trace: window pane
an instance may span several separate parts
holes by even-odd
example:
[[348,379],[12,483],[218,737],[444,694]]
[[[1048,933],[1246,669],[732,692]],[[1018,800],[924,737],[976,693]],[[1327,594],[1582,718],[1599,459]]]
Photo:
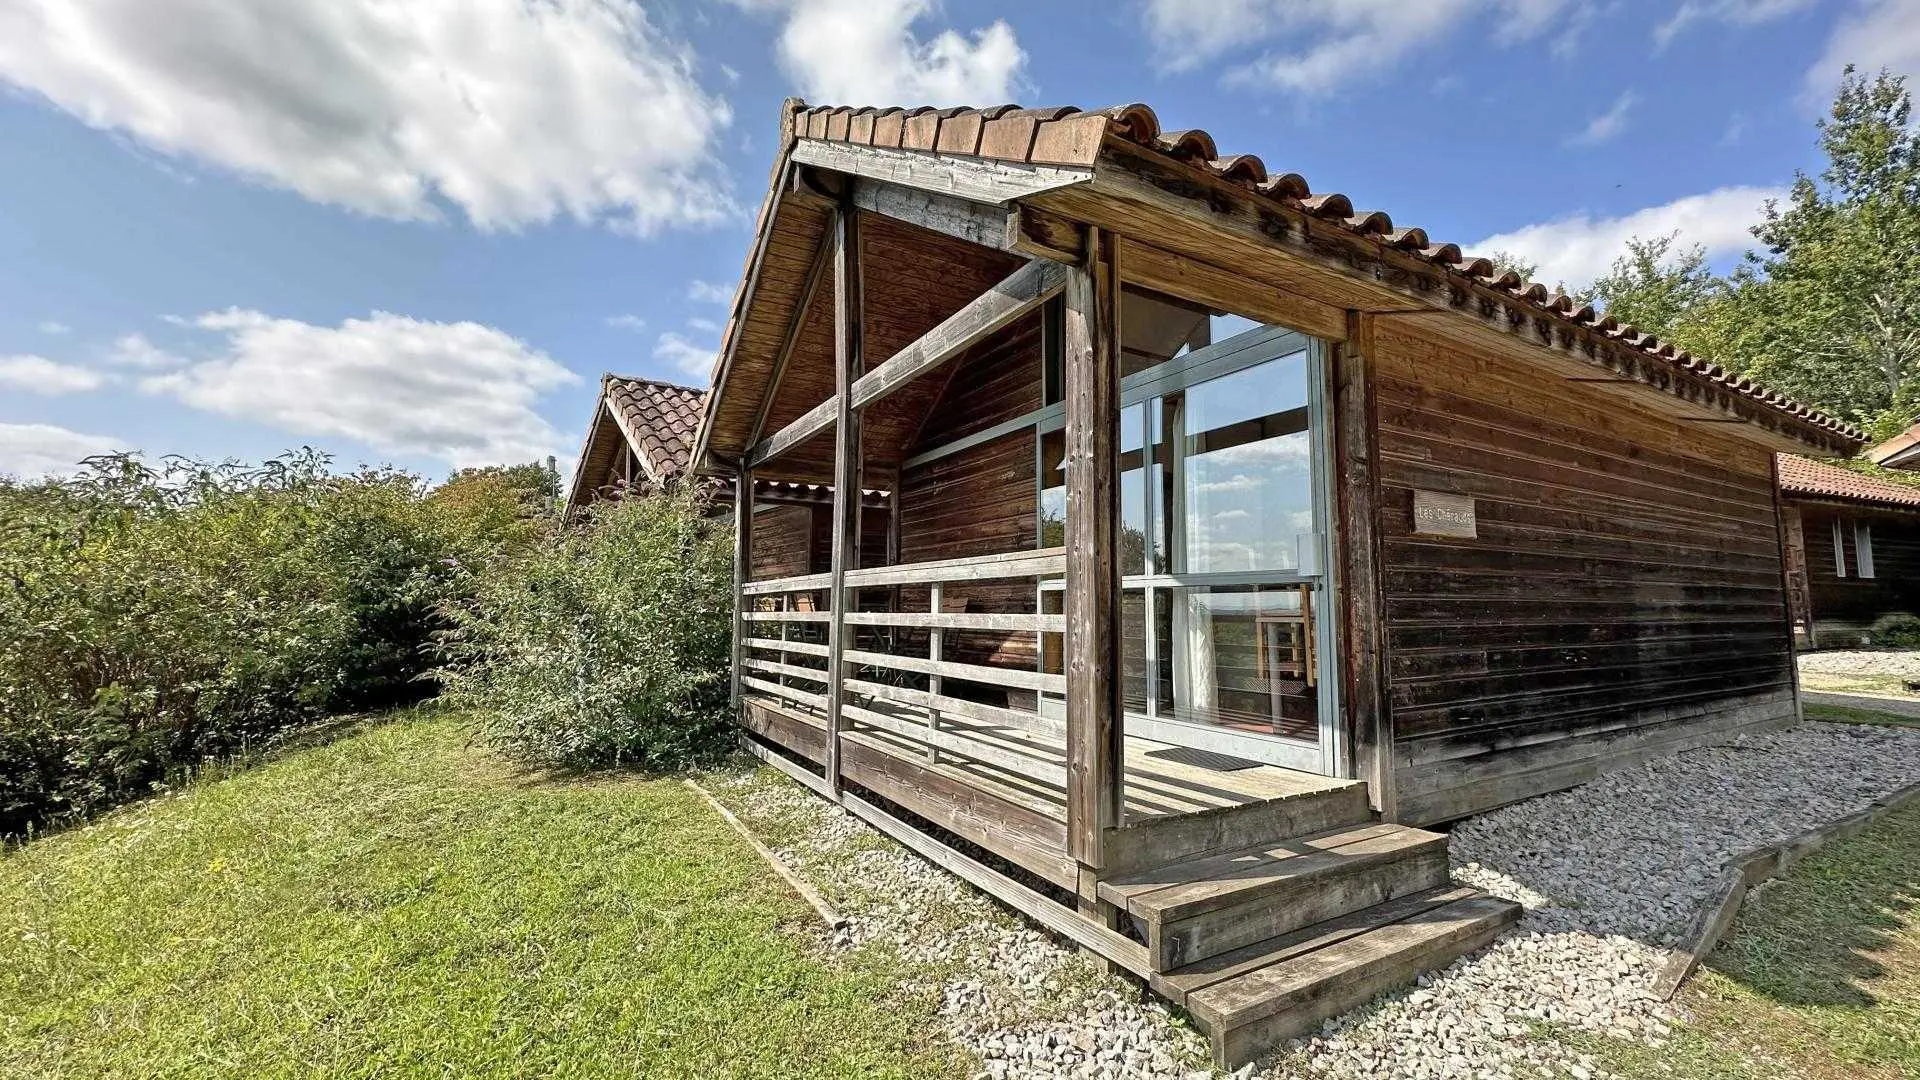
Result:
[[1309,586],[1247,586],[1169,589],[1176,719],[1248,732],[1314,740],[1319,734],[1314,615]]
[[1304,351],[1202,383],[1166,399],[1168,427],[1179,435],[1175,445],[1182,453],[1177,494],[1185,536],[1176,549],[1184,563],[1175,569],[1189,573],[1258,570],[1318,571],[1317,566],[1302,565],[1301,552],[1312,553],[1315,528],[1307,355]]
[[1123,409],[1120,416],[1120,432],[1121,470],[1119,496],[1121,523],[1119,542],[1120,571],[1124,576],[1145,573],[1146,521],[1145,422],[1146,406],[1142,404]]
[[1041,435],[1040,454],[1039,546],[1045,548],[1063,546],[1065,542],[1066,482],[1064,470],[1064,430],[1057,430]]

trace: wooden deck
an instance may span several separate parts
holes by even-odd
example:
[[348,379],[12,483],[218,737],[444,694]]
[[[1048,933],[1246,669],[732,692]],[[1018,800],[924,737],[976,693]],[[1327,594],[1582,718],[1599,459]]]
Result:
[[[1017,728],[970,722],[945,745],[965,751],[930,746],[921,731],[894,712],[901,726],[889,731],[857,722],[842,733],[841,758],[845,777],[1064,888],[1077,888],[1079,872],[1064,850],[1067,794],[1064,740]],[[1300,829],[1343,818],[1365,808],[1365,784],[1263,764],[1223,771],[1157,756],[1170,745],[1132,735],[1126,737],[1124,770],[1125,821],[1115,832],[1115,868],[1159,864],[1233,846],[1243,831],[1257,838],[1275,828]],[[742,722],[753,733],[817,764],[824,762],[825,717],[797,704],[754,694],[744,702]],[[962,726],[946,718],[942,733]],[[1245,817],[1243,830],[1230,819]]]

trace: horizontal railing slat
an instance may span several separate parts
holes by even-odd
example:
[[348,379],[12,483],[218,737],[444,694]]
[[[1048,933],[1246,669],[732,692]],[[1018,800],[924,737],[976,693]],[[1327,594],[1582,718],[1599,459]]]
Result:
[[778,639],[759,637],[748,637],[742,642],[746,647],[768,651],[783,652],[812,656],[825,657],[829,655],[828,645],[799,641],[783,641]]
[[825,668],[814,668],[751,657],[747,657],[743,661],[748,668],[774,674],[782,674],[824,683],[827,675]]
[[987,580],[1060,574],[1065,573],[1065,548],[1051,548],[1036,550],[852,570],[845,573],[846,584],[851,587]]
[[766,595],[798,591],[810,591],[831,588],[831,573],[819,573],[758,581],[748,582],[741,586],[742,594],[752,596]]
[[848,692],[888,701],[915,706],[984,723],[1014,728],[1045,737],[1065,739],[1064,721],[1035,713],[956,698],[923,690],[849,678],[843,681]]
[[742,684],[774,696],[819,709],[824,709],[826,705],[825,694],[805,691],[756,677],[742,675],[741,680]]
[[858,723],[872,726],[899,736],[1046,783],[1065,786],[1066,767],[1049,760],[1025,754],[967,736],[965,728],[933,729],[909,719],[890,716],[857,706],[843,704],[843,714]]
[[843,656],[848,663],[883,667],[999,686],[1061,694],[1065,694],[1065,676],[1021,669],[1009,669],[860,650],[845,650]]
[[744,618],[750,622],[787,623],[824,623],[829,621],[831,613],[819,611],[775,611],[749,610],[742,613]]
[[848,612],[844,619],[849,624],[856,625],[990,631],[1064,633],[1065,616],[1061,614],[888,612]]

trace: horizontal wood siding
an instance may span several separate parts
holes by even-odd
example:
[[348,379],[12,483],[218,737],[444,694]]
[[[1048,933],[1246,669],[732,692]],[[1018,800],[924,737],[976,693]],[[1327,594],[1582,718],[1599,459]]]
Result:
[[[1894,514],[1804,502],[1799,505],[1806,551],[1806,574],[1817,648],[1843,648],[1857,646],[1877,621],[1887,616],[1920,614],[1920,515]],[[1860,579],[1854,525],[1863,522],[1870,525],[1875,578]],[[1833,521],[1841,521],[1848,577],[1837,577],[1833,544]]]
[[[1792,672],[1769,457],[1699,426],[1623,407],[1615,396],[1492,356],[1466,356],[1457,344],[1424,336],[1404,320],[1383,319],[1377,336],[1381,565],[1400,816],[1409,821],[1444,820],[1581,781],[1606,768],[1793,715]],[[1415,535],[1412,506],[1415,489],[1472,497],[1478,537],[1458,539]]]
[[751,537],[751,579],[760,581],[805,574],[813,571],[814,527],[815,507],[788,505],[759,509],[754,513]]
[[[903,472],[900,482],[901,562],[908,563],[997,554],[1037,548],[1035,445],[1031,429],[987,442]],[[909,455],[921,453],[1040,408],[1040,320],[1027,318],[954,363],[944,391],[923,424]],[[957,631],[947,633],[945,657],[960,662],[1030,668],[1036,663],[1035,634]],[[1034,585],[1031,579],[954,584],[943,587],[945,609],[973,613],[1031,613],[1036,610]],[[902,589],[901,610],[925,611],[929,602],[926,588]]]

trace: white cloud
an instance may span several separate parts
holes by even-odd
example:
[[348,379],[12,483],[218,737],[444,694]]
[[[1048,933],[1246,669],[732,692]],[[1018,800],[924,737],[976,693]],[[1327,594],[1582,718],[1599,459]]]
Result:
[[688,298],[697,302],[718,303],[730,303],[733,298],[734,290],[730,285],[712,283],[703,280],[695,279],[689,283],[687,294]]
[[579,381],[579,377],[536,349],[498,329],[471,322],[428,322],[382,312],[329,327],[237,309],[200,315],[195,325],[226,337],[219,357],[144,380],[143,390],[172,396],[198,409],[245,418],[300,435],[346,437],[385,453],[431,456],[457,466],[534,460],[556,452],[563,439],[532,407],[544,392]]
[[[1346,83],[1398,70],[1398,62],[1420,47],[1444,39],[1475,20],[1490,20],[1494,42],[1507,45],[1531,40],[1560,25],[1588,17],[1589,0],[1375,0],[1144,0],[1143,12],[1150,38],[1159,44],[1162,66],[1174,72],[1197,68],[1227,54],[1262,45],[1276,50],[1229,69],[1225,82],[1309,93],[1326,93]],[[1553,47],[1557,55],[1571,52],[1572,41],[1563,35]]]
[[52,320],[46,320],[38,324],[38,329],[41,333],[58,336],[70,333],[72,328],[66,324]]
[[915,35],[914,24],[937,11],[934,0],[735,0],[744,7],[782,11],[787,16],[776,47],[782,67],[807,98],[822,103],[864,105],[920,104],[941,105],[983,105],[1014,101],[1027,57],[1010,25],[1003,19],[964,34],[948,27],[925,39]]
[[699,345],[680,333],[669,331],[660,335],[653,350],[655,358],[671,363],[682,372],[690,376],[705,379],[710,376],[717,353],[717,347]]
[[1785,197],[1784,189],[1744,187],[1722,188],[1612,218],[1596,218],[1584,212],[1490,236],[1469,248],[1480,255],[1502,250],[1539,265],[1535,277],[1544,282],[1564,282],[1569,290],[1583,287],[1608,271],[1614,259],[1625,253],[1628,238],[1652,238],[1678,231],[1680,246],[1703,245],[1710,259],[1742,251],[1755,242],[1748,230],[1761,219],[1765,200]]
[[1885,67],[1897,74],[1920,75],[1920,0],[1862,0],[1837,23],[1820,57],[1805,75],[1805,97],[1808,104],[1822,106],[1831,100],[1845,66],[1850,63],[1869,75]]
[[[150,370],[178,367],[188,362],[185,358],[169,352],[155,345],[140,333],[129,333],[117,339],[108,355],[110,362],[122,366]],[[179,324],[186,325],[182,319]]]
[[1772,21],[1814,6],[1816,0],[1684,0],[1675,10],[1672,16],[1655,27],[1652,34],[1656,53],[1665,50],[1681,32],[1695,24],[1717,22],[1738,26],[1750,26]]
[[638,332],[644,329],[647,324],[645,319],[630,313],[621,314],[607,317],[605,321],[608,326],[633,332]]
[[716,136],[731,121],[727,105],[699,86],[691,52],[662,35],[633,0],[281,0],[269,3],[226,0],[11,0],[0,6],[0,79],[41,96],[92,127],[124,134],[160,154],[206,162],[310,199],[394,220],[435,220],[449,204],[482,229],[511,229],[564,217],[642,234],[667,226],[718,221],[735,213],[713,154]]
[[0,423],[0,473],[30,480],[75,472],[82,459],[123,449],[121,441],[110,437],[76,432],[49,424],[20,424]]
[[1627,126],[1628,115],[1636,103],[1637,98],[1633,91],[1629,90],[1622,93],[1607,111],[1592,118],[1584,129],[1568,139],[1569,145],[1582,146],[1598,145],[1617,137]]
[[0,387],[50,396],[88,391],[99,388],[105,380],[101,374],[85,368],[63,364],[35,355],[0,356]]

